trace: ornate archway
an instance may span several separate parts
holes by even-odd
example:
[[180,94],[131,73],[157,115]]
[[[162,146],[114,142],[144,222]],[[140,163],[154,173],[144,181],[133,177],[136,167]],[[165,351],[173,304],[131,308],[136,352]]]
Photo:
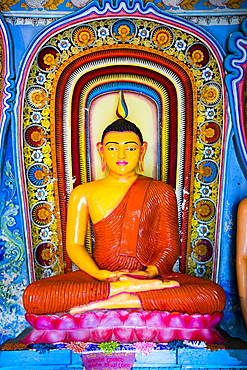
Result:
[[[152,150],[155,176],[176,188],[181,232],[181,256],[178,269],[194,275],[212,278],[214,265],[217,260],[217,213],[219,209],[221,180],[222,141],[226,124],[225,111],[225,94],[223,82],[222,54],[215,42],[191,24],[160,13],[151,5],[142,8],[137,1],[129,8],[123,2],[113,9],[110,4],[104,9],[87,6],[83,11],[54,23],[38,36],[29,49],[19,76],[16,111],[19,148],[21,180],[25,195],[23,201],[26,214],[28,245],[34,268],[33,276],[40,278],[70,270],[71,264],[65,252],[65,231],[67,200],[73,186],[88,181],[97,176],[97,163],[91,152],[92,144],[99,139],[103,125],[114,116],[116,106],[111,106],[119,90],[123,90],[127,100],[138,98],[142,107],[150,106],[155,119],[149,123],[142,119],[143,111],[133,106],[128,117],[140,117],[138,124],[146,134],[153,133],[157,144]],[[109,98],[100,122],[95,120],[98,103],[105,97]],[[89,250],[93,247],[88,236],[87,245]]]

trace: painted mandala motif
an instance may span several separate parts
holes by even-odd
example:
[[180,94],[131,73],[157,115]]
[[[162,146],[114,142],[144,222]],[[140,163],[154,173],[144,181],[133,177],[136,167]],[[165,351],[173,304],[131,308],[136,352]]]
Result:
[[56,247],[54,243],[50,242],[40,242],[42,243],[38,244],[36,248],[35,247],[34,255],[36,263],[41,267],[46,269],[47,268],[52,267],[57,261],[56,251]]
[[219,104],[219,103],[222,98],[221,87],[218,83],[214,82],[208,82],[202,87],[201,94],[201,99],[203,103],[206,106],[213,107]]
[[207,238],[197,238],[193,243],[193,247],[192,258],[197,262],[206,264],[204,263],[206,263],[212,259],[213,251],[213,249],[211,241]]
[[204,44],[198,43],[194,43],[187,49],[186,53],[186,57],[189,63],[191,63],[195,69],[196,68],[201,69],[206,67],[208,64],[210,59],[209,55],[209,51]]
[[[43,48],[42,48],[37,57],[37,63],[41,71],[47,72],[47,73],[51,72],[55,70],[59,64],[61,60],[61,57],[59,52],[55,47],[51,46],[47,46]],[[40,73],[39,75],[42,81],[43,81],[43,77]]]
[[215,181],[218,175],[218,167],[216,163],[214,161],[210,160],[204,160],[197,164],[197,166],[198,170],[196,176],[198,180],[199,181],[204,184],[210,184]]
[[133,40],[136,34],[136,26],[134,22],[130,20],[122,19],[113,23],[112,28],[112,34],[115,40],[118,41],[125,43],[125,42],[129,42]]
[[85,26],[81,26],[77,27],[73,30],[71,38],[74,45],[80,48],[87,48],[95,43],[96,37],[96,33],[94,28],[88,25],[83,25]]
[[45,108],[47,106],[48,102],[48,92],[45,88],[40,86],[35,85],[29,87],[26,92],[26,101],[30,108],[35,110],[41,110]]
[[33,223],[37,226],[41,227],[45,227],[49,226],[52,222],[54,217],[53,212],[51,205],[47,202],[38,202],[32,207],[31,212],[31,216]]
[[[207,223],[212,221],[215,216],[216,211],[215,206],[215,205],[212,200],[204,198],[195,202],[195,212],[194,214],[196,219],[201,222]],[[203,229],[202,232],[203,233],[204,233]]]
[[33,164],[27,169],[27,173],[28,179],[32,185],[38,187],[42,187],[46,185],[50,182],[50,171],[48,166],[43,164]]
[[216,144],[220,138],[221,134],[221,130],[219,124],[216,122],[212,121],[208,121],[200,125],[200,134],[199,136],[200,140],[203,144],[212,145]]
[[174,41],[174,35],[171,29],[167,27],[160,26],[156,28],[155,28],[152,33],[152,42],[155,47],[162,49],[167,49],[172,46],[172,45]]
[[46,137],[46,131],[42,126],[36,125],[31,125],[27,127],[24,133],[24,137],[25,141],[30,147],[34,148],[34,149],[43,147],[46,143],[47,142]]

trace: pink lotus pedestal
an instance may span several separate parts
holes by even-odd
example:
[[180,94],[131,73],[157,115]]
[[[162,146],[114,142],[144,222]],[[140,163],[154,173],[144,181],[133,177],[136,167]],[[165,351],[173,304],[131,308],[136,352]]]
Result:
[[102,310],[81,314],[43,315],[26,314],[26,320],[34,329],[21,341],[26,344],[33,343],[50,343],[79,341],[97,343],[112,341],[117,341],[121,343],[130,343],[142,341],[166,343],[175,340],[203,341],[207,343],[220,343],[225,342],[224,338],[220,335],[215,326],[221,321],[223,314],[218,312],[211,315],[192,314],[194,315],[156,311],[151,312],[143,311],[115,310],[108,311]]

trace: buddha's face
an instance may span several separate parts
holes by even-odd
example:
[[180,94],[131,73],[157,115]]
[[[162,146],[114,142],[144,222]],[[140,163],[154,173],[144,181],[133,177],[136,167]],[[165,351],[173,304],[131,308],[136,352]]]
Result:
[[128,131],[124,132],[117,132],[113,131],[107,133],[104,138],[103,143],[98,144],[98,149],[101,156],[105,161],[110,173],[125,175],[135,172],[138,165],[140,161],[143,158],[146,151],[146,142],[142,146],[138,135],[133,132]]

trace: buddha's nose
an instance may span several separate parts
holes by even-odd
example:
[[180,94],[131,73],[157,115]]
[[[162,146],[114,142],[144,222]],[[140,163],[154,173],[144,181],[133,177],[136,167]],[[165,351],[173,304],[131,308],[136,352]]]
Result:
[[125,148],[120,146],[118,151],[118,155],[119,159],[122,159],[126,157],[126,153]]

